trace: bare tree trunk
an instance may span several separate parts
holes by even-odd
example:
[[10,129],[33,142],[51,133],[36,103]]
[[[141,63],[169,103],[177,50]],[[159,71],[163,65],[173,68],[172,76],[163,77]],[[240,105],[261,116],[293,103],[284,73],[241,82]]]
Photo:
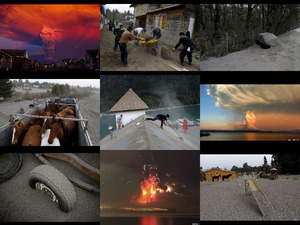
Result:
[[215,11],[214,24],[215,22],[215,35],[214,33],[215,38],[219,38],[221,37],[220,30],[220,8],[219,4],[216,4]]
[[264,10],[264,6],[265,5],[261,4],[262,10],[262,29],[264,32],[265,26],[265,18],[264,20],[265,15],[263,14],[265,14]]

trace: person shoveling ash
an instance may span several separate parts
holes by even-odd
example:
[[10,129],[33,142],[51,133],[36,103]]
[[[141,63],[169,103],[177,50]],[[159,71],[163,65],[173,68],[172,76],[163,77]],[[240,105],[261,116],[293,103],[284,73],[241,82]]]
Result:
[[123,64],[123,66],[128,67],[127,58],[128,55],[127,50],[127,43],[132,39],[142,40],[143,41],[145,39],[137,37],[133,34],[132,33],[132,27],[128,27],[127,29],[128,30],[123,33],[119,42],[119,45],[121,53],[121,60]]
[[122,114],[118,117],[116,123],[117,121],[117,127],[118,125],[117,129],[122,129],[120,128],[125,126],[122,125],[122,119],[123,115]]
[[169,114],[163,115],[165,114],[157,114],[155,118],[145,118],[145,120],[149,120],[153,121],[157,120],[161,120],[161,129],[163,129],[163,125],[164,123],[166,127],[166,123],[164,122],[167,122],[170,127],[171,127],[171,126],[168,121],[167,119],[169,118]]
[[[145,30],[143,29],[145,28],[139,27],[138,27],[133,30],[133,34],[138,37],[142,37],[140,36],[144,35]],[[139,45],[139,40],[136,40],[134,44],[135,47]]]
[[176,48],[178,48],[181,44],[183,45],[183,49],[181,51],[179,56],[180,58],[180,62],[183,67],[184,58],[187,54],[187,56],[189,63],[187,64],[191,65],[192,61],[192,52],[194,48],[194,44],[192,40],[189,37],[185,36],[183,32],[180,32],[179,34],[180,38],[178,43],[177,44],[173,49],[174,52]]

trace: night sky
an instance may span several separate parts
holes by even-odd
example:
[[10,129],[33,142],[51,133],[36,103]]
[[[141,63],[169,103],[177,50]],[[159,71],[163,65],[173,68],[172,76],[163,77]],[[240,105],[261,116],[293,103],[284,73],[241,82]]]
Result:
[[33,4],[23,5],[13,4],[15,5],[0,5],[0,49],[20,49],[28,51],[30,59],[37,59],[38,61],[55,62],[60,62],[62,58],[75,58],[79,59],[84,57],[85,49],[95,49],[99,48],[100,42],[100,5],[65,5],[61,4],[57,5],[37,5]]
[[[154,208],[175,209],[177,214],[189,214],[199,215],[199,182],[199,151],[102,151],[100,159],[101,181],[101,195],[100,207],[107,208],[147,208],[151,207]],[[163,190],[167,190],[168,186],[173,188],[170,192],[158,193],[155,201],[149,203],[143,204],[138,201],[141,195],[140,183],[143,181],[143,169],[145,164],[158,166],[156,172],[160,180],[158,187]]]

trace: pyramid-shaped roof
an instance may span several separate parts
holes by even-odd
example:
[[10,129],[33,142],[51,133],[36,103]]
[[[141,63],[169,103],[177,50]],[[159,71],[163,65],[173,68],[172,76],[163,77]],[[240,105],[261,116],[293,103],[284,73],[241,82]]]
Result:
[[140,110],[149,109],[149,108],[141,98],[130,88],[121,98],[110,110],[110,112],[114,112],[131,111]]

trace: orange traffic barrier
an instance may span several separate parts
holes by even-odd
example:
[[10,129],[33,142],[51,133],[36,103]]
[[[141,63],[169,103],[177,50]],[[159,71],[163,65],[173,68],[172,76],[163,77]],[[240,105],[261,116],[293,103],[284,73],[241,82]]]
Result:
[[184,133],[187,134],[188,133],[187,120],[188,119],[184,119],[183,126]]

